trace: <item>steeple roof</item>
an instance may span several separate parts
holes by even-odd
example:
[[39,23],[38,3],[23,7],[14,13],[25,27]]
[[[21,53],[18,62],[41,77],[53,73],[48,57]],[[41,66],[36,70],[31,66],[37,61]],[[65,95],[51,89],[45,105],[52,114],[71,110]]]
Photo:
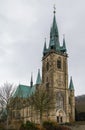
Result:
[[50,37],[53,36],[59,36],[58,29],[56,21],[56,15],[55,17],[56,9],[54,4],[54,12],[53,10],[54,15],[53,19],[53,23],[51,28]]
[[53,22],[50,33],[50,37],[59,36],[58,29],[56,21],[56,17],[54,13]]
[[52,26],[50,32],[50,36],[49,49],[54,49],[55,51],[59,51],[60,45],[59,40],[59,36],[58,29],[56,21],[55,11],[54,10],[54,14]]
[[66,54],[67,50],[66,49],[65,36],[63,39],[63,44],[61,47],[59,40],[59,34],[56,20],[56,14],[55,16],[56,11],[55,10],[55,6],[54,9],[54,13],[52,25],[50,31],[50,35],[49,46],[47,49],[46,44],[46,40],[44,44],[43,55],[44,57],[46,54],[50,54],[48,53],[52,51],[59,53],[60,54]]
[[37,85],[41,84],[41,78],[40,73],[40,69],[38,69],[38,73],[36,83]]
[[74,87],[72,77],[70,79],[70,83],[69,88],[70,90],[74,90]]

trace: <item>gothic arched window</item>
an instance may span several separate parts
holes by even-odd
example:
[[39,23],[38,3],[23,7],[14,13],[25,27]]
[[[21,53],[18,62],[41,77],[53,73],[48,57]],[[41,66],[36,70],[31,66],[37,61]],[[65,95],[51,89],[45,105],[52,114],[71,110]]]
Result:
[[60,69],[61,69],[61,59],[60,57],[57,61],[57,68]]
[[46,83],[46,90],[49,91],[49,83],[50,82]]
[[62,108],[63,110],[64,104],[64,99],[61,93],[59,93],[61,92],[57,93],[56,97],[57,101],[56,103],[57,105],[58,110],[60,108]]
[[46,67],[47,72],[49,69],[49,62],[47,62]]
[[47,76],[46,81],[46,90],[49,91],[49,81]]
[[48,82],[48,76],[46,79],[46,82]]

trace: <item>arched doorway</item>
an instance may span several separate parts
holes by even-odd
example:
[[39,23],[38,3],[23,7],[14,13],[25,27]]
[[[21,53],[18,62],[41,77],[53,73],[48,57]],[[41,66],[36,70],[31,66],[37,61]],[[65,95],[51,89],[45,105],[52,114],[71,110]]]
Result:
[[56,119],[58,123],[62,123],[66,122],[66,116],[65,112],[61,109],[59,109],[58,111],[57,109],[56,115]]

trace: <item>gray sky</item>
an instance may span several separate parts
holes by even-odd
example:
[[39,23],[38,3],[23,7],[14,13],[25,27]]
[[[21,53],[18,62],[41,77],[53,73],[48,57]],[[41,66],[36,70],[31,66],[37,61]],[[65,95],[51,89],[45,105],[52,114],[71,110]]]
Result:
[[53,16],[53,6],[55,3],[56,7],[56,18],[58,26],[60,38],[60,42],[62,43],[62,38],[64,33],[65,34],[66,42],[66,44],[69,56],[68,60],[69,66],[69,80],[72,75],[75,88],[75,91],[76,95],[85,94],[85,87],[84,83],[85,77],[85,0],[0,0],[0,85],[7,81],[11,83],[17,84],[20,83],[24,84],[29,85],[30,83],[31,72],[33,72],[34,82],[35,84],[37,73],[38,68],[42,68],[41,60],[42,58],[42,54],[45,36],[47,40],[47,43],[49,43],[49,38],[50,28],[52,24]]

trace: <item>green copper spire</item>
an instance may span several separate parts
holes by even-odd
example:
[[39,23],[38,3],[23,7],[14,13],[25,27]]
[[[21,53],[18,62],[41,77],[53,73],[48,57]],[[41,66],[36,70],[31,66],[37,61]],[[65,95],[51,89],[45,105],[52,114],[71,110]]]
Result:
[[70,79],[70,83],[69,88],[70,90],[74,90],[74,84],[73,86],[72,76]]
[[47,48],[46,45],[46,37],[45,40],[43,51],[43,55],[47,54],[46,53]]
[[50,37],[56,37],[54,36],[58,37],[59,36],[58,29],[57,25],[56,20],[55,14],[54,13],[53,23],[51,28]]
[[63,48],[64,52],[68,51],[66,49],[65,37],[65,35],[63,35]]
[[38,73],[36,83],[37,85],[41,84],[41,78],[40,73],[40,69],[38,69]]
[[60,48],[59,37],[58,29],[56,21],[55,12],[56,14],[55,7],[54,9],[54,13],[53,22],[50,33],[50,40],[49,45],[49,49],[54,49],[55,51],[59,51]]
[[33,85],[33,76],[31,72],[31,76],[30,87],[34,86]]
[[54,36],[53,37],[57,36],[55,37],[58,37],[59,36],[58,29],[56,21],[55,13],[56,13],[55,9],[56,9],[54,5],[54,9],[53,14],[54,12],[53,23],[51,28],[50,37]]
[[54,12],[53,10],[54,16],[53,17],[53,21],[50,31],[50,35],[49,46],[47,49],[46,44],[46,40],[44,44],[43,55],[44,56],[51,53],[48,52],[53,52],[61,54],[66,54],[67,56],[66,52],[67,52],[65,40],[65,37],[63,37],[63,44],[61,47],[59,40],[59,34],[57,25],[55,13],[56,13],[55,9],[55,5],[54,8]]

